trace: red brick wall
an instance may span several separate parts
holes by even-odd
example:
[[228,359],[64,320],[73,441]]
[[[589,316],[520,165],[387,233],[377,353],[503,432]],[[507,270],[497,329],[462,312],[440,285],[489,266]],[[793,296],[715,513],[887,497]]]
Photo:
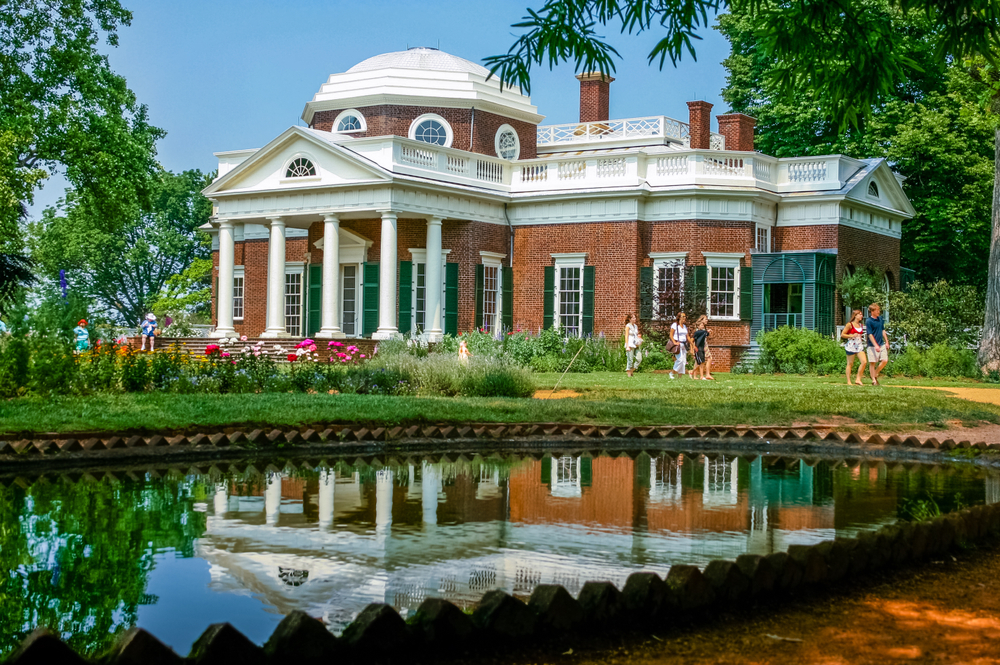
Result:
[[702,101],[687,102],[689,109],[690,148],[695,149],[710,149],[710,144],[711,112],[712,104]]
[[823,249],[836,249],[838,245],[838,224],[824,225],[772,227],[772,241],[773,251],[778,252]]
[[[435,113],[442,117],[451,125],[453,133],[453,148],[474,152],[496,157],[495,137],[500,125],[510,124],[517,132],[520,143],[520,159],[531,159],[536,157],[536,126],[530,123],[501,116],[477,109],[473,117],[472,109],[459,109],[413,106],[379,105],[355,109],[364,115],[367,131],[352,134],[356,136],[380,136],[393,135],[407,137],[413,120],[426,113]],[[344,109],[315,112],[311,127],[325,131],[333,131],[333,122]]]
[[754,129],[756,120],[744,114],[735,113],[717,116],[719,131],[725,138],[726,149],[740,151],[754,151]]

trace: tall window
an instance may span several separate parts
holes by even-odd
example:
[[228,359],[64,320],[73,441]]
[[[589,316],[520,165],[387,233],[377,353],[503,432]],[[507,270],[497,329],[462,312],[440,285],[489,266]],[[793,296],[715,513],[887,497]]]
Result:
[[[426,306],[427,294],[426,250],[422,248],[410,248],[412,262],[411,329],[416,333],[421,333],[426,331],[430,323],[428,319]],[[441,287],[441,297],[440,302],[441,306],[442,326],[444,325],[445,294],[446,290],[445,277],[445,261],[450,250],[442,250]]]
[[709,315],[713,317],[726,318],[733,318],[736,314],[736,298],[737,290],[736,275],[738,271],[736,267],[724,267],[710,266],[710,308]]
[[356,325],[357,317],[357,266],[353,265],[345,265],[343,268],[343,280],[342,319],[341,328],[346,336],[353,336],[357,335]]
[[762,225],[756,225],[756,237],[755,248],[758,252],[767,253],[771,253],[771,231],[770,227]]
[[302,308],[302,273],[286,273],[285,278],[285,328],[286,332],[293,336],[301,336]]
[[684,263],[683,259],[654,260],[653,318],[661,320],[671,320],[683,307],[683,273]]
[[244,316],[244,274],[234,275],[233,296],[233,320],[243,320]]
[[497,333],[500,324],[499,311],[501,280],[501,269],[499,265],[492,265],[484,264],[483,320],[483,326],[486,333]]
[[582,276],[583,266],[557,266],[556,283],[557,292],[556,296],[558,324],[563,333],[568,336],[580,336],[581,332],[582,294],[583,281]]

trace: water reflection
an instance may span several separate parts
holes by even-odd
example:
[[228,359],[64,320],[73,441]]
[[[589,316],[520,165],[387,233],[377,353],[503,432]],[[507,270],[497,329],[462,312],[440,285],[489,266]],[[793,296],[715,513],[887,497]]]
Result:
[[481,458],[382,466],[339,462],[306,471],[294,469],[201,475],[135,475],[98,479],[42,481],[0,489],[1,651],[6,653],[35,625],[52,625],[84,652],[100,650],[115,630],[141,624],[183,653],[207,624],[227,620],[261,642],[285,612],[301,608],[338,631],[368,602],[389,602],[405,614],[433,595],[467,606],[495,587],[526,595],[539,583],[560,583],[575,594],[587,579],[610,580],[620,586],[635,569],[666,573],[675,562],[699,564],[748,552],[766,554],[895,521],[905,501],[932,496],[945,511],[961,503],[1000,502],[999,479],[972,468],[912,469],[875,464],[834,468],[831,464],[690,454],[641,455],[636,458],[580,455],[502,460]]

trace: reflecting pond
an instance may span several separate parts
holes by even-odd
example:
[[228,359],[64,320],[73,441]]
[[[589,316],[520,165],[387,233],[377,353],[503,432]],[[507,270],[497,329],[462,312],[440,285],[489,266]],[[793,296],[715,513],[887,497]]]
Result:
[[537,583],[561,583],[574,595],[586,580],[610,580],[620,587],[631,572],[643,569],[665,574],[673,563],[699,564],[744,553],[766,554],[876,527],[903,517],[914,501],[933,498],[942,509],[1000,500],[999,479],[973,467],[887,467],[883,462],[850,466],[690,453],[641,454],[636,458],[611,455],[468,459],[379,466],[332,460],[318,468],[185,474],[138,472],[15,483],[0,489],[0,653],[7,654],[34,625],[48,625],[61,632],[78,650],[95,653],[111,642],[114,632],[139,624],[183,654],[210,623],[227,621],[261,644],[288,610],[302,609],[339,632],[368,602],[387,602],[407,615],[429,596],[441,596],[468,607],[493,587],[528,596]]

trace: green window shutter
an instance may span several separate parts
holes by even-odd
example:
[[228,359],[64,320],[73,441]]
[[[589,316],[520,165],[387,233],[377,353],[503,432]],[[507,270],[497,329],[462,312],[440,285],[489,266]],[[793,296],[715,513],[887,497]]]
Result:
[[445,312],[444,333],[457,336],[458,332],[458,310],[459,296],[458,292],[459,270],[459,263],[446,263],[445,268],[445,283],[446,287],[445,292]]
[[588,487],[592,486],[592,478],[593,474],[592,469],[592,457],[585,455],[579,458],[581,482],[581,487]]
[[306,329],[307,336],[312,337],[318,332],[321,326],[322,286],[322,265],[309,265],[309,272],[308,297],[308,313]]
[[508,267],[501,270],[502,276],[502,326],[505,331],[509,332],[513,330],[513,269]]
[[479,263],[475,268],[475,327],[477,331],[483,327],[484,291],[484,282],[485,266]]
[[401,334],[407,334],[411,331],[412,286],[413,263],[409,261],[401,261],[399,265],[399,287],[398,310],[398,321],[397,325],[398,329]]
[[363,310],[362,335],[369,338],[378,328],[379,322],[379,264],[365,262],[363,266]]
[[544,308],[543,329],[553,328],[554,310],[554,298],[555,270],[555,266],[548,266],[544,268]]
[[740,319],[745,321],[752,320],[753,316],[753,269],[750,267],[742,267],[740,270]]
[[583,289],[582,334],[585,336],[594,334],[594,316],[595,302],[594,295],[595,277],[594,266],[584,266],[583,273]]
[[685,270],[684,301],[682,305],[690,321],[707,312],[708,294],[709,283],[707,266],[688,266]]
[[551,465],[552,461],[551,457],[544,457],[541,461],[541,482],[546,485],[551,485]]
[[639,316],[640,320],[651,320],[653,317],[653,307],[655,283],[654,278],[654,267],[640,267],[640,309]]

